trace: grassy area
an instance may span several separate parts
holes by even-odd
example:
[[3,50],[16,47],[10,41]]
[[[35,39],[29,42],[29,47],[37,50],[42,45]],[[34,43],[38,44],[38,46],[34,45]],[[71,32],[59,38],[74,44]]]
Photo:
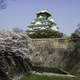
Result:
[[77,79],[73,79],[68,77],[69,78],[61,77],[50,76],[38,75],[30,74],[32,75],[26,75],[22,78],[20,79],[23,80],[75,80]]

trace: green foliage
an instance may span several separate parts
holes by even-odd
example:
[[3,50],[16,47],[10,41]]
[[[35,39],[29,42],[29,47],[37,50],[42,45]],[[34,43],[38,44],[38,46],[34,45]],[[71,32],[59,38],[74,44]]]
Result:
[[60,32],[49,29],[47,30],[38,31],[38,30],[32,33],[33,34],[29,34],[28,33],[29,37],[34,38],[59,38],[63,37],[63,33],[60,33]]
[[74,33],[71,34],[71,37],[72,39],[76,38],[80,38],[80,24],[77,24],[77,28]]
[[73,42],[80,41],[80,32],[75,32],[71,34],[71,38]]
[[32,74],[31,75],[27,75],[22,78],[21,80],[76,80],[69,77],[65,77],[53,76],[40,75],[36,75]]
[[76,32],[71,34],[71,38],[80,38],[80,32]]

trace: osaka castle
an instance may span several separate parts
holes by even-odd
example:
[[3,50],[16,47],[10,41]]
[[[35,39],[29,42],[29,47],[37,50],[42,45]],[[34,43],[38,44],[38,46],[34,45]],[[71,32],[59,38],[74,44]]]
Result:
[[51,29],[55,31],[58,31],[59,28],[58,27],[55,21],[55,20],[49,12],[48,10],[43,10],[41,11],[36,13],[36,17],[31,23],[29,27],[28,25],[28,29],[27,32],[31,32],[40,31]]

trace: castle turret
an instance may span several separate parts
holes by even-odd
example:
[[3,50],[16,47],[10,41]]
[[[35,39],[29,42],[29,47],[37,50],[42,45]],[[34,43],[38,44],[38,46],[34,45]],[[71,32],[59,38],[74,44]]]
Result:
[[46,30],[50,28],[51,29],[55,31],[58,31],[58,28],[54,18],[52,16],[47,10],[45,10],[38,12],[36,15],[36,16],[35,20],[32,21],[30,26],[27,27],[29,27],[28,31],[31,32],[33,32],[39,30],[44,30],[45,29]]

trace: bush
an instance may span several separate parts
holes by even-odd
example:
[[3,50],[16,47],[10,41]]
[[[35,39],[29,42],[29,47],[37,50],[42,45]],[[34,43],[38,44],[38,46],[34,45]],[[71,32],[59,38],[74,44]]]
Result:
[[72,41],[77,42],[75,41],[80,41],[80,32],[75,32],[71,34],[71,37]]

